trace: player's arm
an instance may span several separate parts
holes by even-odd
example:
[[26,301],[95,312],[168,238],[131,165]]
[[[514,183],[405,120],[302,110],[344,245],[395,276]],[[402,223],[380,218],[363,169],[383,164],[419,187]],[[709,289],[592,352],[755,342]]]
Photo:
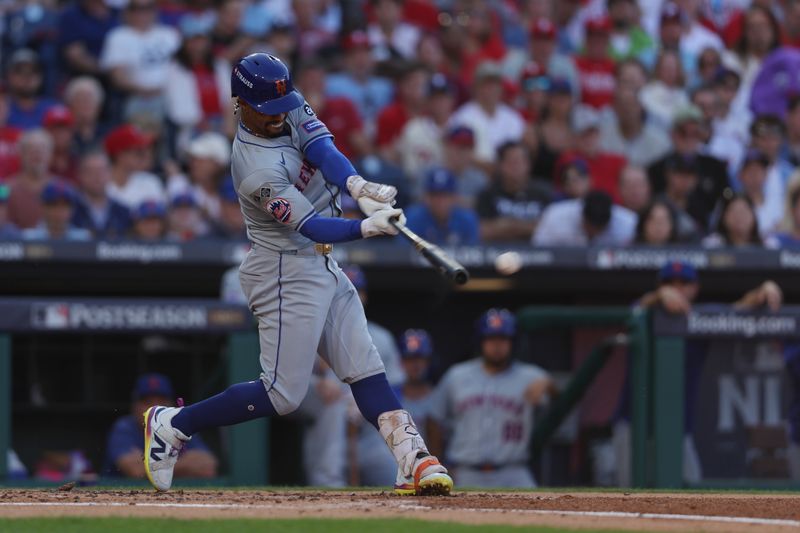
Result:
[[765,306],[772,311],[778,311],[782,305],[783,299],[783,294],[781,289],[774,281],[768,280],[757,287],[748,292],[739,300],[733,304],[735,309],[744,310],[750,310]]
[[190,449],[184,451],[176,464],[174,472],[176,477],[203,478],[208,478],[215,477],[217,473],[217,460],[209,451],[200,449]]
[[141,479],[145,477],[145,471],[142,459],[142,450],[138,449],[132,449],[132,450],[119,456],[115,462],[117,469],[121,472],[124,477]]
[[358,174],[350,161],[337,149],[330,136],[322,136],[308,143],[304,151],[305,156],[311,164],[320,169],[326,181],[346,190],[358,203],[361,210],[369,216],[378,210],[390,208],[394,201],[397,191],[393,186],[369,182]]

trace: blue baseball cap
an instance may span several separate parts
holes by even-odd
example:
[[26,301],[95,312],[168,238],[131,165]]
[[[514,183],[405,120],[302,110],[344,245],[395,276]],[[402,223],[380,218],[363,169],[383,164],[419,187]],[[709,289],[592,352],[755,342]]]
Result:
[[186,38],[204,35],[208,37],[213,29],[216,21],[214,16],[206,13],[201,14],[189,13],[181,17],[178,25],[181,33]]
[[132,215],[135,220],[140,220],[146,218],[163,218],[166,214],[166,210],[163,204],[154,200],[149,200],[142,203],[133,210]]
[[425,191],[429,193],[455,193],[457,190],[457,177],[451,172],[444,168],[433,168],[427,173],[425,183]]
[[139,376],[135,385],[133,395],[136,400],[151,396],[156,396],[173,397],[174,393],[171,381],[165,375],[158,373],[150,373]]
[[550,84],[548,90],[548,94],[572,94],[572,88],[570,83],[567,79],[561,78],[554,78],[550,80]]
[[662,266],[659,272],[658,279],[660,283],[678,280],[686,282],[696,282],[698,279],[697,271],[693,265],[685,261],[671,261]]
[[349,265],[342,268],[343,271],[348,278],[357,290],[367,290],[367,282],[366,277],[362,269],[356,265]]
[[400,340],[400,350],[402,358],[411,358],[415,357],[430,358],[433,353],[433,348],[431,339],[427,332],[422,329],[408,329],[403,334]]
[[487,311],[479,318],[478,325],[478,332],[481,338],[497,336],[506,337],[514,337],[516,330],[516,320],[512,313],[507,309],[492,308]]
[[239,203],[238,195],[234,187],[232,178],[229,176],[224,179],[219,188],[219,194],[222,200],[233,203]]
[[54,181],[47,184],[44,188],[41,194],[41,201],[44,203],[54,203],[60,201],[64,201],[72,204],[76,198],[72,189],[69,185],[59,182]]
[[183,192],[175,195],[171,198],[170,203],[170,208],[185,207],[197,207],[197,202],[195,198],[191,193],[187,192]]

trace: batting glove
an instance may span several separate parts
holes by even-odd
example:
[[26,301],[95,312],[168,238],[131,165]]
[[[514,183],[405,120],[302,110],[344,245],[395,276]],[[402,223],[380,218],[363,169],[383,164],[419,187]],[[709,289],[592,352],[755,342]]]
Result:
[[397,193],[397,189],[393,186],[375,183],[366,181],[362,176],[354,175],[347,178],[346,184],[351,197],[357,200],[364,197],[369,198],[383,204],[388,204],[393,205],[395,197]]
[[383,235],[398,235],[398,230],[390,222],[395,221],[405,224],[406,219],[401,209],[383,209],[378,211],[361,222],[361,233],[364,238],[368,238]]

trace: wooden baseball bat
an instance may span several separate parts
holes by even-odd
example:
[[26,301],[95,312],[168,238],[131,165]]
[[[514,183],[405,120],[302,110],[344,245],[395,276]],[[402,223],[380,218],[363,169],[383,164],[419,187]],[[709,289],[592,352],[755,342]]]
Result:
[[412,243],[419,253],[446,278],[459,285],[465,284],[469,279],[469,273],[463,266],[437,246],[425,240],[397,220],[392,220],[391,223],[398,230],[400,235]]

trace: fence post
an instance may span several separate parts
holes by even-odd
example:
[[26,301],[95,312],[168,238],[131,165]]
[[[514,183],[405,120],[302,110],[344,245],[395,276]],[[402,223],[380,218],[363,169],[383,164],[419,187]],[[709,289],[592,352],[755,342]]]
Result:
[[6,479],[8,474],[7,469],[8,462],[7,457],[11,442],[11,422],[12,416],[11,393],[11,340],[8,334],[0,335],[0,480]]
[[651,485],[652,475],[648,473],[648,440],[650,429],[649,417],[650,413],[651,361],[649,327],[649,313],[645,310],[635,310],[631,319],[630,332],[630,371],[631,380],[630,384],[631,428],[631,456],[632,486],[637,487],[645,487]]
[[[256,485],[268,485],[269,433],[269,421],[265,418],[255,420],[229,427],[230,445],[230,483],[235,486]],[[257,379],[260,371],[258,360],[260,348],[256,331],[230,334],[228,346],[228,380],[230,384]]]
[[652,463],[654,462],[655,488],[680,488],[683,482],[684,400],[685,378],[684,374],[685,342],[682,337],[655,337],[653,357],[653,399],[654,445],[655,451]]

